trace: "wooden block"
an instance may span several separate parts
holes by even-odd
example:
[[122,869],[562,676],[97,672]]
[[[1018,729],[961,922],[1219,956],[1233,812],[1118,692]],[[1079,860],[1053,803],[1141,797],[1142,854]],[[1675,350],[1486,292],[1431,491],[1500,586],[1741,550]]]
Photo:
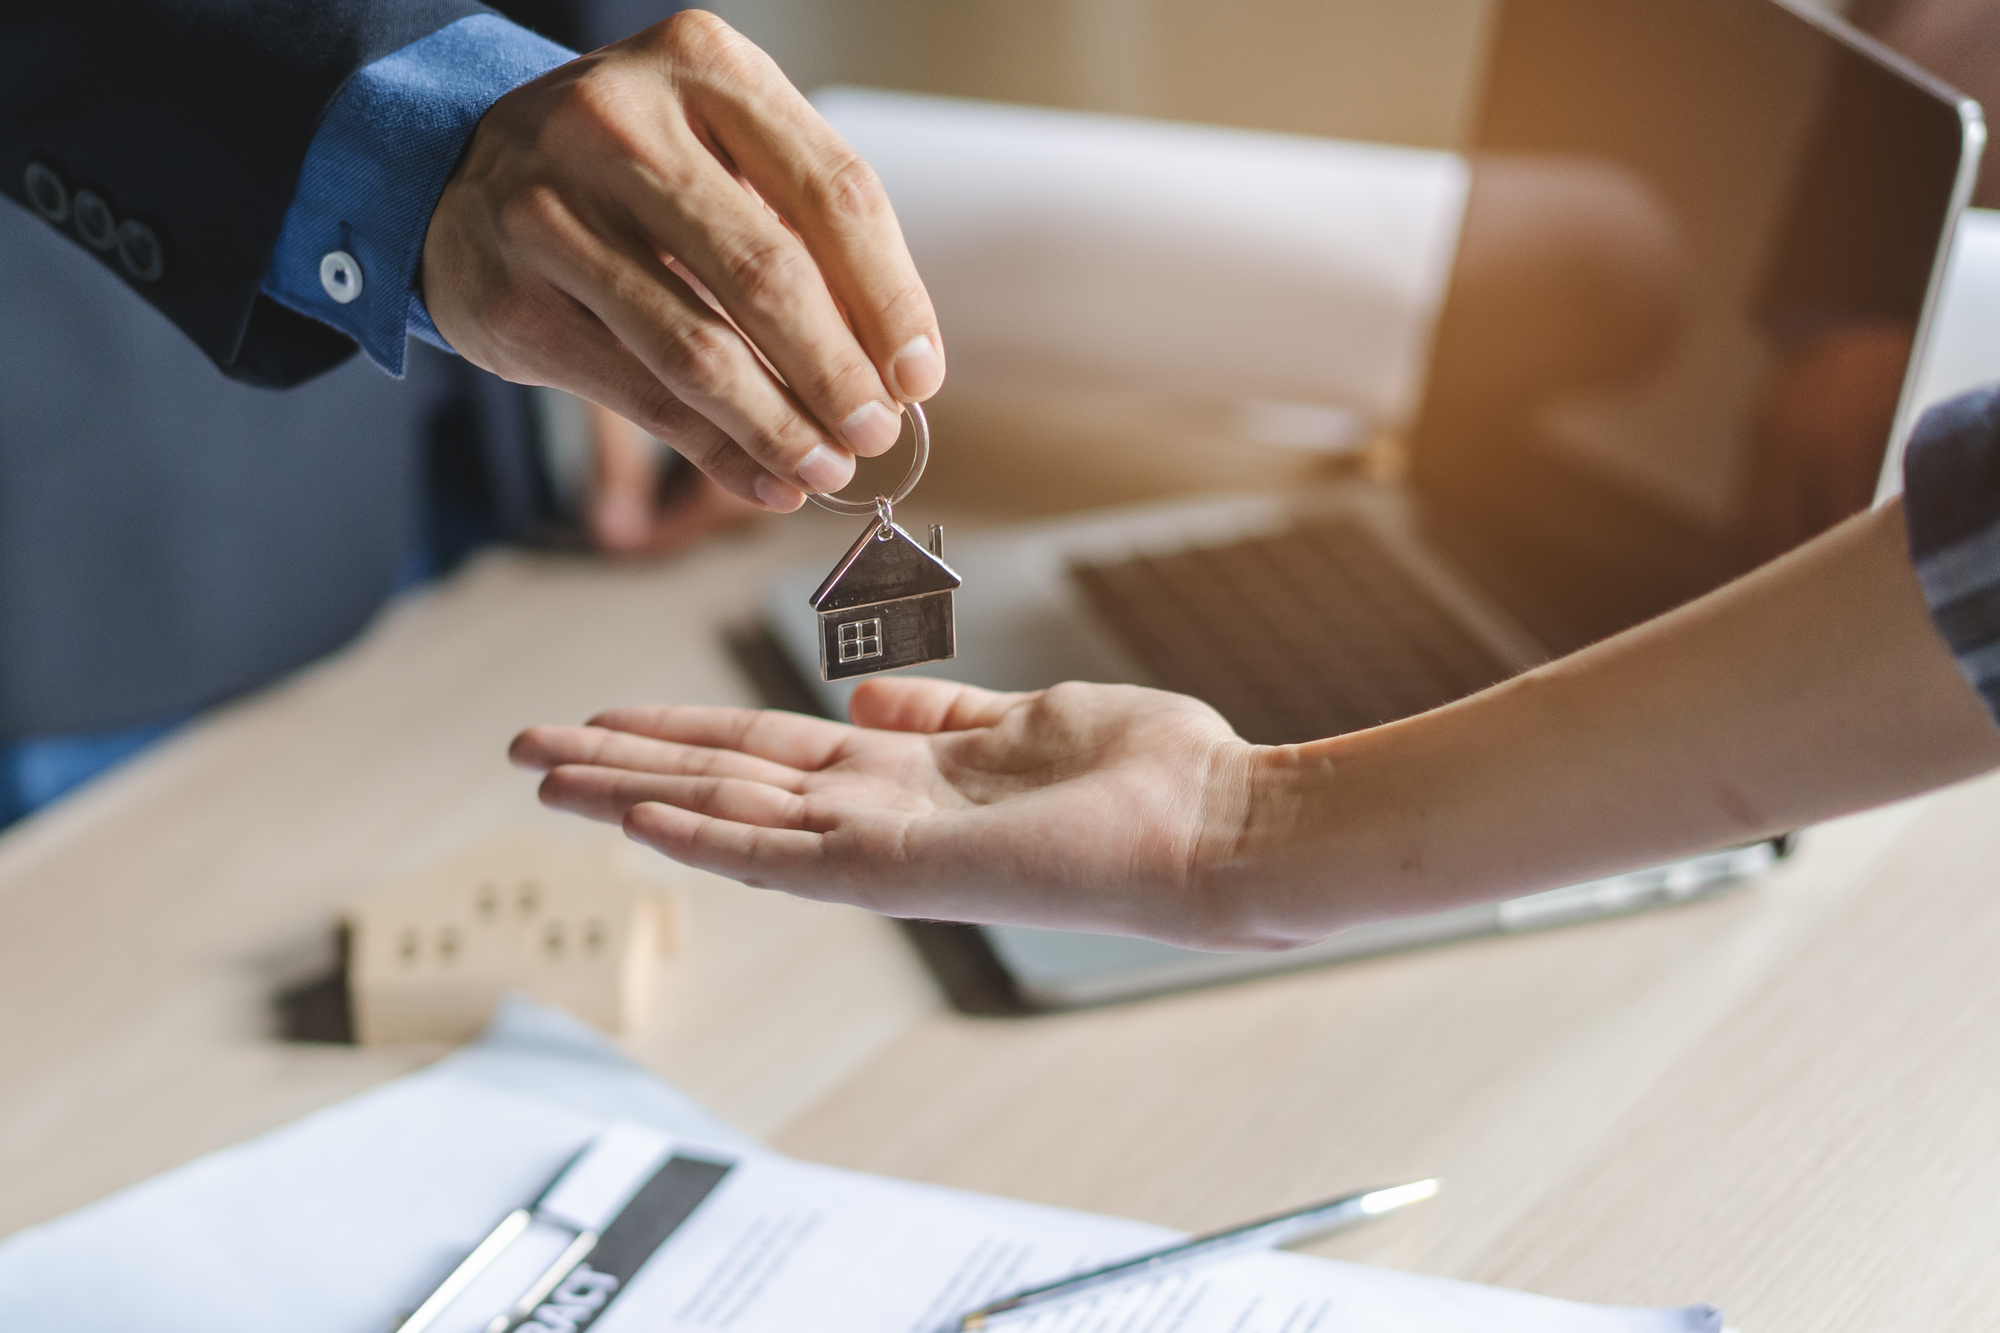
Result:
[[621,841],[564,842],[509,834],[384,885],[350,907],[348,983],[356,1036],[361,1044],[466,1041],[477,1035],[509,989],[557,1005],[611,1034],[635,1029],[662,958],[674,946],[671,902],[661,888],[639,877]]

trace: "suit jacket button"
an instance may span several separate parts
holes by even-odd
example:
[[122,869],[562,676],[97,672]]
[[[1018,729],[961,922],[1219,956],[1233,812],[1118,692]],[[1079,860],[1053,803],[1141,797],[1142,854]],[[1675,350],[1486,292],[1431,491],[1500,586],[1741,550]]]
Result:
[[87,245],[100,252],[112,250],[118,243],[118,222],[109,204],[95,192],[85,189],[76,192],[72,202],[72,213],[76,230]]
[[49,222],[59,225],[67,221],[71,210],[70,192],[62,177],[54,170],[41,162],[32,162],[26,169],[24,180],[26,194],[34,209]]
[[361,267],[356,259],[345,250],[334,250],[325,254],[320,262],[319,273],[322,286],[328,296],[336,302],[345,305],[357,299],[363,289],[363,276]]
[[131,277],[142,282],[155,282],[163,276],[165,268],[163,248],[155,232],[146,224],[133,220],[127,220],[118,229],[118,253],[122,266]]

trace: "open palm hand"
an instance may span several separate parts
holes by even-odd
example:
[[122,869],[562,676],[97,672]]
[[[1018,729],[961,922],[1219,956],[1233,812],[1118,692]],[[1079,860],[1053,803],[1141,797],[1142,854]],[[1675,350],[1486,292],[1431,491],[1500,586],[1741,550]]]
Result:
[[1240,740],[1211,708],[1186,697],[1129,686],[1066,684],[1031,694],[1001,694],[936,680],[888,678],[867,682],[854,694],[851,726],[777,711],[669,706],[614,709],[582,727],[535,727],[514,740],[513,761],[547,773],[540,792],[549,805],[614,823],[671,858],[751,884],[908,917],[1037,925],[1142,935],[1211,947],[1258,944],[1233,936],[1233,913],[1215,901],[1216,874],[1238,854],[1249,814],[1253,747]]

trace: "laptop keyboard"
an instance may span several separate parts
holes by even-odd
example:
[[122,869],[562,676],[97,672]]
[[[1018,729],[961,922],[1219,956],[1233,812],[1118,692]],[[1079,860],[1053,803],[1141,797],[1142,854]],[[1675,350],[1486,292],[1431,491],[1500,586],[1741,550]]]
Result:
[[1358,519],[1335,519],[1229,544],[1076,567],[1071,572],[1100,616],[1161,687],[1195,696],[1215,707],[1247,741],[1265,744],[1293,743],[1353,731],[1427,710],[1483,688],[1512,674],[1507,666],[1451,617]]

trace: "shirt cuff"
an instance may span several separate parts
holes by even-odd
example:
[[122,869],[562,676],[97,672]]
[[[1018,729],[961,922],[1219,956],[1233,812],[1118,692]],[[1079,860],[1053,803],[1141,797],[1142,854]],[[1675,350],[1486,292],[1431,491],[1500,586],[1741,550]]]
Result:
[[1953,653],[1961,672],[2000,721],[2000,388],[1990,388],[1957,398],[1926,412],[1913,433],[1904,457],[1904,510],[1912,561],[1934,623]]
[[451,351],[431,320],[416,283],[423,244],[436,202],[481,117],[503,94],[573,58],[573,53],[495,15],[465,17],[361,69],[347,81],[322,120],[308,152],[261,290],[279,302],[351,336],[375,365],[400,378],[404,368],[408,333]]

